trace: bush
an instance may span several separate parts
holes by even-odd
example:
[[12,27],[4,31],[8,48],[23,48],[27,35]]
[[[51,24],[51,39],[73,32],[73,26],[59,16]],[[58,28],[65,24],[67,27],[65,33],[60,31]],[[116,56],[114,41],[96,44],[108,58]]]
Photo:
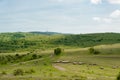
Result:
[[32,59],[37,59],[37,54],[33,54],[32,57]]
[[89,52],[92,54],[99,54],[100,52],[91,47],[90,49],[89,47]]
[[94,54],[100,54],[100,52],[99,51],[95,51]]
[[24,73],[25,72],[21,69],[16,69],[16,71],[15,69],[13,73],[15,76],[19,75],[23,75]]
[[117,79],[115,80],[120,80],[120,71],[118,75],[117,74]]
[[15,54],[16,57],[19,57],[19,54]]
[[58,48],[54,49],[54,54],[56,55],[60,55],[61,54],[63,50],[61,48]]
[[89,51],[92,55],[93,54],[95,50],[93,50],[95,49],[91,47],[90,49],[89,47]]
[[6,71],[2,71],[2,73],[0,74],[6,75],[8,73]]
[[25,71],[25,73],[30,74],[35,73],[35,70],[31,69],[27,71]]
[[30,69],[31,74],[32,73],[35,73],[35,70],[34,69]]

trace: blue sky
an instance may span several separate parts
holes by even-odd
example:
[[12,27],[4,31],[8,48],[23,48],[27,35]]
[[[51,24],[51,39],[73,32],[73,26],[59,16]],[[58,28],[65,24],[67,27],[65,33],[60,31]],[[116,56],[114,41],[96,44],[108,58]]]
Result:
[[120,0],[0,0],[0,32],[20,32],[39,31],[49,31],[67,33],[91,33],[110,32],[120,32]]

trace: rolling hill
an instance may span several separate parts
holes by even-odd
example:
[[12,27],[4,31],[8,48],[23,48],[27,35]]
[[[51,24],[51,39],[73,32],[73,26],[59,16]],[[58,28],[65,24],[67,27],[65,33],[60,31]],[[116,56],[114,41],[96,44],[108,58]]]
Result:
[[[120,53],[119,55],[120,49],[120,33],[104,33],[84,34],[67,34],[51,33],[31,32],[24,33],[22,32],[17,32],[15,33],[1,33],[0,36],[0,80],[51,80],[116,80],[116,76],[118,75],[120,68],[120,62],[119,64],[120,58]],[[59,56],[53,55],[53,48],[55,48],[58,47],[64,48],[64,51]],[[96,55],[89,52],[90,47],[92,47],[96,50],[100,52],[100,54]]]
[[5,52],[22,51],[30,50],[39,49],[43,50],[48,49],[59,47],[88,47],[99,45],[106,44],[111,44],[120,43],[120,33],[102,33],[86,34],[64,34],[52,32],[25,32],[27,33],[23,32],[18,32],[14,33],[0,33],[0,51],[1,53]]

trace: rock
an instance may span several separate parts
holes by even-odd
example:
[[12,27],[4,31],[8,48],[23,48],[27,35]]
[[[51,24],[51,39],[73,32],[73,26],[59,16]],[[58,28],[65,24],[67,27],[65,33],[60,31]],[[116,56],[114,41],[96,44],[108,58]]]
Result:
[[90,64],[88,64],[94,66],[98,64],[92,63]]
[[63,61],[60,63],[70,63],[70,61]]
[[74,65],[82,65],[86,63],[83,62],[73,62]]

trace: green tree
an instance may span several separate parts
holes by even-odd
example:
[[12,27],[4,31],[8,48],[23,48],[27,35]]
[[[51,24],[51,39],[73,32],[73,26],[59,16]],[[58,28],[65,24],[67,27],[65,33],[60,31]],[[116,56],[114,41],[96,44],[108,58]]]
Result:
[[60,55],[63,51],[61,48],[57,48],[55,49],[54,50],[54,54],[56,55]]

